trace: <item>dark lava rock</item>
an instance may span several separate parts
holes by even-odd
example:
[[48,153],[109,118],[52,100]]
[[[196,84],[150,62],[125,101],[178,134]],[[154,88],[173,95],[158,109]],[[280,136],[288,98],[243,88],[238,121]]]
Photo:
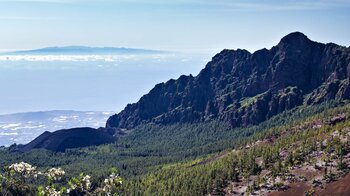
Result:
[[115,138],[106,131],[106,129],[96,129],[84,127],[85,128],[80,128],[66,129],[53,132],[45,132],[29,143],[20,147],[19,151],[27,151],[38,148],[42,148],[53,151],[58,152],[63,152],[67,149],[72,148],[76,148],[103,144],[107,143],[111,143],[115,141]]
[[215,56],[197,76],[182,76],[176,80],[172,79],[167,82],[156,85],[149,93],[145,95],[136,103],[130,104],[121,112],[110,117],[107,122],[106,127],[128,129],[132,128],[142,123],[153,122],[163,124],[169,124],[179,122],[196,122],[217,119],[228,121],[234,127],[251,125],[260,123],[277,114],[303,104],[314,104],[333,99],[350,99],[349,73],[350,57],[350,49],[331,43],[325,44],[312,41],[299,31],[286,36],[275,46],[270,49],[264,49],[251,53],[245,50],[224,50]]

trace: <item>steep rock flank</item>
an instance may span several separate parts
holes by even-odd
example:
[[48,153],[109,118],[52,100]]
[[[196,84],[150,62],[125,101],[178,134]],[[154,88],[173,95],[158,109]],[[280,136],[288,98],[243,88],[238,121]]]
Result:
[[113,128],[132,128],[142,123],[152,122],[164,124],[179,122],[190,122],[203,121],[215,118],[230,122],[233,127],[244,126],[260,123],[274,115],[302,104],[313,104],[336,98],[341,99],[348,99],[350,95],[349,79],[350,49],[332,43],[324,44],[309,40],[303,33],[295,32],[283,37],[278,45],[273,47],[269,50],[264,49],[251,53],[245,50],[224,50],[215,56],[197,76],[182,76],[178,79],[156,85],[149,93],[145,95],[136,103],[130,104],[120,113],[112,116],[108,119],[106,127]]

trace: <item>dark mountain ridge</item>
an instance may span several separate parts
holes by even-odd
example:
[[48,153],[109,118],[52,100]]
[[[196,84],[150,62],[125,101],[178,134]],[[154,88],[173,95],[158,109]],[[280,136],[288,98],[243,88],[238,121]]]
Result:
[[300,32],[294,32],[282,38],[280,42],[269,50],[264,49],[251,53],[245,50],[224,50],[215,56],[197,76],[181,76],[176,80],[172,79],[165,83],[157,84],[149,93],[145,95],[136,103],[127,105],[123,111],[110,117],[105,126],[109,128],[115,128],[130,129],[142,123],[150,122],[164,124],[169,124],[177,122],[197,122],[218,119],[230,122],[232,127],[246,126],[260,123],[277,114],[303,104],[314,104],[333,99],[350,99],[349,75],[350,69],[350,48],[343,47],[332,43],[325,44],[312,41]]
[[136,103],[127,105],[123,111],[110,117],[107,121],[106,128],[95,129],[87,128],[81,128],[57,131],[53,133],[46,132],[28,144],[19,148],[23,151],[27,151],[36,148],[43,148],[55,151],[63,151],[68,148],[74,148],[114,142],[118,136],[125,133],[125,129],[132,129],[141,124],[148,123],[166,124],[202,122],[213,120],[228,122],[232,128],[256,125],[276,115],[301,105],[311,105],[334,99],[350,99],[350,49],[333,43],[325,44],[312,41],[300,32],[294,32],[282,38],[280,42],[269,50],[264,49],[251,53],[245,50],[224,50],[216,55],[212,59],[197,76],[181,76],[176,80],[172,79],[164,83],[157,84],[149,93],[145,95]]
[[50,132],[45,132],[29,143],[25,145],[19,147],[19,151],[28,151],[37,148],[42,148],[53,151],[59,152],[63,152],[67,149],[72,148],[76,148],[95,145],[99,145],[107,143],[111,143],[115,141],[115,138],[103,128],[99,129],[95,129],[86,127],[81,128],[65,129],[56,131],[52,133]]

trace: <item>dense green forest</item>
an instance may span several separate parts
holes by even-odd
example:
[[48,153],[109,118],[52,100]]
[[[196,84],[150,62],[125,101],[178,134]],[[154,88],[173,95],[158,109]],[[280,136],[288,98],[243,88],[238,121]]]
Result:
[[[284,178],[293,174],[291,168],[299,166],[305,163],[316,166],[316,159],[322,159],[326,162],[325,167],[331,172],[323,174],[322,180],[328,182],[346,174],[349,170],[348,166],[349,162],[345,163],[343,157],[350,152],[350,146],[348,140],[350,129],[350,121],[343,121],[335,125],[330,124],[330,117],[336,116],[340,114],[345,114],[348,119],[350,115],[350,104],[345,106],[327,110],[294,122],[284,125],[275,127],[259,133],[249,138],[247,145],[240,148],[228,151],[208,161],[203,161],[199,160],[190,162],[168,165],[157,171],[141,177],[140,179],[129,181],[126,187],[126,192],[131,195],[136,195],[143,194],[150,195],[154,194],[159,195],[173,195],[174,192],[178,195],[203,195],[211,193],[215,195],[219,195],[233,192],[233,187],[227,187],[235,182],[247,183],[248,188],[244,191],[250,194],[260,189],[262,184],[272,178],[275,180],[277,177]],[[282,182],[277,183],[273,183],[271,190],[277,190],[285,185]],[[317,150],[324,153],[322,157],[312,156],[312,152],[317,152]],[[261,177],[262,170],[269,171],[268,175]],[[263,143],[272,138],[276,138],[273,142]],[[261,164],[256,163],[257,158],[261,158]],[[334,133],[338,133],[339,137],[333,137]],[[336,162],[335,166],[331,164],[332,160]],[[255,176],[255,180],[251,180],[251,176]],[[320,122],[323,124],[314,124],[314,122]],[[280,155],[283,150],[286,155]],[[314,178],[312,183],[322,183],[316,182]],[[309,110],[307,114],[314,113]],[[300,109],[299,114],[304,113]],[[326,139],[327,143],[321,143]]]
[[[288,173],[288,168],[302,162],[317,147],[316,143],[323,139],[326,135],[350,126],[348,121],[343,121],[334,125],[330,125],[331,118],[342,113],[349,118],[350,105],[346,102],[338,102],[334,101],[312,106],[302,106],[276,116],[256,126],[232,129],[225,123],[217,121],[211,121],[202,123],[165,125],[149,124],[140,125],[122,137],[114,144],[67,150],[63,153],[56,153],[39,149],[24,153],[16,151],[16,145],[0,150],[0,165],[3,169],[11,164],[23,161],[36,166],[42,170],[58,167],[63,168],[66,173],[58,184],[64,187],[66,182],[83,172],[94,177],[91,183],[99,187],[102,182],[110,173],[111,168],[118,168],[120,174],[124,179],[123,185],[118,192],[122,195],[154,194],[159,195],[201,195],[211,193],[219,194],[231,191],[230,185],[246,179],[248,185],[245,191],[258,190],[257,185],[268,179],[250,180],[250,176],[259,176],[262,170],[271,171],[271,176],[278,177],[284,172]],[[345,154],[348,150],[349,145],[333,140],[324,146],[317,146],[331,154],[335,151],[342,151],[336,155]],[[45,183],[46,179],[40,179],[28,182],[31,188]],[[280,152],[293,146],[296,148],[293,152],[286,151],[287,157],[281,157]],[[314,128],[308,125],[320,121],[322,127]],[[261,164],[256,163],[257,158],[263,159]],[[272,139],[274,143],[263,143]],[[32,188],[35,193],[36,188]]]

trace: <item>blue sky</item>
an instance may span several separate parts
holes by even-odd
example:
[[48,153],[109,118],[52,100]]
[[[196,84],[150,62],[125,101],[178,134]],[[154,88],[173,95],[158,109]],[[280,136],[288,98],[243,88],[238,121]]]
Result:
[[170,1],[162,0],[0,0],[0,49],[22,49],[37,48],[49,46],[78,45],[128,47],[158,49],[180,51],[193,51],[197,52],[218,51],[224,48],[245,48],[252,51],[265,47],[270,47],[276,44],[282,36],[293,31],[302,31],[312,39],[324,42],[334,42],[348,46],[350,42],[350,0],[289,0],[285,1],[277,0],[254,1],[250,0],[174,0]]
[[[160,57],[128,58],[112,62],[106,60],[73,62],[14,61],[0,60],[0,89],[3,96],[0,96],[0,114],[18,112],[65,109],[82,110],[121,111],[126,104],[135,102],[159,82],[164,82],[171,78],[176,78],[183,74],[191,74],[196,75],[214,54],[225,48],[233,49],[242,48],[254,51],[265,47],[269,48],[277,44],[282,37],[290,32],[301,31],[314,40],[322,42],[334,42],[346,46],[350,46],[350,0],[216,0],[0,0],[0,50],[32,49],[41,47],[74,45],[128,47],[185,52],[174,56]],[[107,92],[109,96],[101,96]]]

